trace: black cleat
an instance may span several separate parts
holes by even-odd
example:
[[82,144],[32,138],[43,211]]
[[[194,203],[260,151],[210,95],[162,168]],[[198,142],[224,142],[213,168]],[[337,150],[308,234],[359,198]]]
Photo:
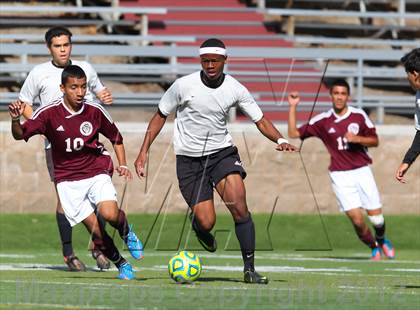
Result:
[[92,251],[92,256],[94,260],[95,258],[97,265],[97,267],[101,270],[109,269],[110,267],[110,262],[100,250],[95,249],[93,250]]
[[259,274],[255,271],[248,270],[244,272],[244,281],[245,283],[256,284],[268,284],[269,281],[267,277]]
[[71,256],[64,257],[64,260],[68,267],[68,270],[74,272],[86,271],[86,267],[83,262],[78,259],[78,257],[73,254],[69,255]]
[[208,232],[201,230],[196,222],[193,218],[192,214],[191,212],[190,217],[192,223],[192,227],[196,234],[198,240],[205,250],[209,252],[215,252],[217,249],[217,244],[216,240],[213,235],[209,232]]

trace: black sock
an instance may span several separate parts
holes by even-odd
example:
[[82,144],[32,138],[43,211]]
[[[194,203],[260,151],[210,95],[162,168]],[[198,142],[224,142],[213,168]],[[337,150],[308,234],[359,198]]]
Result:
[[376,240],[379,244],[383,244],[384,243],[385,233],[385,223],[384,221],[383,225],[377,226],[372,226],[374,227]]
[[244,271],[249,270],[254,271],[254,263],[255,241],[255,229],[253,221],[249,213],[248,216],[244,218],[239,221],[235,222],[235,229],[236,235],[240,244],[241,251],[244,263]]
[[56,212],[56,218],[59,231],[62,245],[62,248],[63,256],[67,257],[73,254],[72,241],[72,228],[69,222],[63,213]]

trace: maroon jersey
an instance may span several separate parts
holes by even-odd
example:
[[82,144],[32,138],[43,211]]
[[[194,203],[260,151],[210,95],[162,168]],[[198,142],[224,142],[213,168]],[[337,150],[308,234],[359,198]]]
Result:
[[350,143],[343,137],[348,131],[358,135],[368,137],[377,136],[375,127],[364,111],[360,109],[352,107],[348,107],[348,111],[341,117],[334,113],[333,109],[318,115],[312,118],[309,123],[302,126],[298,129],[302,140],[312,136],[315,136],[321,139],[329,151],[331,158],[329,169],[331,171],[337,171],[350,170],[362,167],[372,163],[372,161],[367,152],[367,148],[360,144]]
[[123,139],[120,133],[109,114],[100,105],[93,103],[84,101],[81,109],[75,113],[70,111],[65,105],[62,98],[52,103],[37,110],[32,117],[23,124],[23,137],[26,141],[32,136],[38,134],[44,134],[51,143],[54,168],[54,179],[56,183],[64,181],[74,181],[89,178],[102,173],[112,175],[113,169],[112,159],[104,147],[99,141],[99,132],[106,137],[114,144],[121,144]]

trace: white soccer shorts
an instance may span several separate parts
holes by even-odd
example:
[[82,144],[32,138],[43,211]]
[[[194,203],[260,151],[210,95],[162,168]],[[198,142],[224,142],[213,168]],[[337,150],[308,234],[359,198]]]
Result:
[[378,190],[372,173],[370,167],[366,166],[356,169],[344,171],[334,171],[330,172],[330,176],[332,184],[341,212],[345,212],[349,210],[361,207],[367,210],[374,210],[382,207]]
[[77,181],[65,181],[57,184],[57,189],[60,201],[66,217],[72,227],[84,220],[94,211],[94,207],[99,203],[103,201],[117,201],[117,193],[109,175],[104,174],[100,174],[90,178]]

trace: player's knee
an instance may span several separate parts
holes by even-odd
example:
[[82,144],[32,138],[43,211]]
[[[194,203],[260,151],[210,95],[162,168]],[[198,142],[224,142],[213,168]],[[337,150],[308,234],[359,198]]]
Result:
[[362,233],[366,230],[367,226],[363,219],[364,218],[354,218],[353,220],[352,218],[352,223],[355,229],[358,233]]
[[215,224],[215,221],[207,220],[205,221],[200,223],[201,228],[206,231],[208,231],[212,230]]
[[233,214],[233,216],[235,223],[243,223],[248,222],[251,217],[251,215],[248,211],[247,208],[246,210],[242,210],[239,212],[235,214]]
[[98,207],[98,211],[100,215],[101,216],[108,222],[118,222],[119,215],[119,211],[117,205],[113,203],[106,203],[108,204],[103,203],[105,204],[100,204]]
[[383,226],[384,222],[384,218],[383,214],[378,214],[380,215],[375,215],[369,216],[368,214],[368,217],[373,226],[377,227],[378,226]]
[[231,209],[233,217],[235,222],[241,222],[245,220],[247,220],[250,215],[250,214],[246,206],[247,205],[235,205],[235,207]]

